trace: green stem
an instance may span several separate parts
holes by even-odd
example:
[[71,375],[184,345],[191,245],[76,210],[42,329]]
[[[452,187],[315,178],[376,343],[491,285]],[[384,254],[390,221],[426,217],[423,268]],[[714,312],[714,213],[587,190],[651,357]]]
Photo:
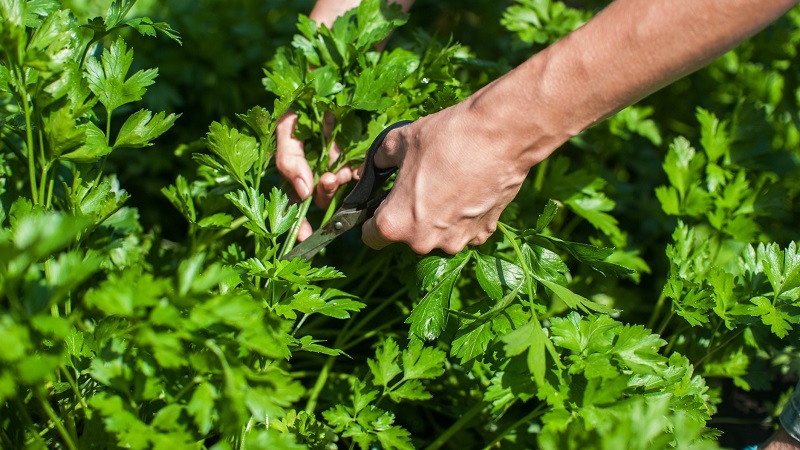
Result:
[[436,438],[431,444],[426,447],[426,450],[437,450],[450,441],[450,439],[470,423],[482,410],[485,405],[481,402],[477,402],[460,418],[443,433]]
[[15,154],[19,161],[24,161],[27,159],[25,156],[17,146],[9,139],[4,137],[3,140],[4,145],[8,148]]
[[221,230],[213,236],[215,241],[220,239],[229,233],[236,230],[244,224],[249,220],[246,216],[242,216],[232,221],[228,228]]
[[375,336],[382,332],[384,329],[388,329],[397,324],[405,320],[405,317],[399,316],[383,323],[379,327],[374,328],[367,332],[362,334],[356,339],[345,344],[341,346],[337,346],[337,348],[343,351],[346,351],[351,348],[362,342]]
[[543,190],[544,180],[549,163],[549,159],[546,159],[538,164],[537,168],[536,177],[534,181],[534,186],[535,192],[539,192]]
[[27,157],[28,161],[29,181],[31,185],[31,190],[32,200],[38,205],[39,196],[35,172],[35,156],[32,127],[31,117],[32,113],[30,105],[28,101],[28,96],[27,92],[23,90],[22,94],[23,98],[23,105],[25,117],[26,129]]
[[33,421],[28,412],[27,405],[20,400],[17,399],[16,403],[18,404],[18,411],[21,413],[23,420],[30,431],[30,433],[33,437],[34,440],[39,441],[41,448],[47,448],[47,445],[40,434],[36,432],[37,428]]
[[655,328],[656,321],[661,313],[661,309],[662,309],[667,297],[662,290],[660,297],[659,297],[651,315],[647,323],[647,328],[651,329],[651,330]]
[[81,405],[85,412],[89,410],[88,405],[81,392],[75,378],[72,375],[65,367],[61,367],[61,370],[70,386],[75,394],[76,398]]
[[319,397],[326,383],[335,362],[336,358],[335,356],[329,356],[321,370],[313,387],[306,405],[305,410],[308,414],[313,414],[316,408]]
[[321,226],[327,223],[331,218],[335,212],[344,194],[344,189],[338,189],[336,193],[332,199],[328,207],[321,223]]
[[499,448],[498,444],[512,431],[517,428],[531,421],[545,412],[546,403],[541,403],[540,405],[528,414],[515,422],[484,447],[484,450],[489,450],[492,448]]
[[[541,327],[541,323],[536,313],[535,306],[535,300],[534,277],[523,256],[521,249],[517,243],[516,238],[509,227],[498,221],[498,228],[511,243],[521,266],[526,279],[526,289],[529,299],[531,319],[537,327]],[[551,340],[546,338],[544,341],[545,348],[550,354],[557,367],[564,368],[560,360],[559,355],[554,346]]]
[[14,443],[13,442],[7,434],[5,428],[0,428],[0,443],[2,443],[2,447],[5,448],[11,449],[15,447]]
[[41,177],[39,190],[40,200],[40,204],[45,204],[46,198],[46,190],[48,175],[51,167],[51,163],[48,160],[45,150],[45,145],[42,121],[41,117],[37,114],[38,141],[40,153]]
[[665,317],[661,324],[658,328],[657,334],[661,336],[664,332],[667,326],[672,318],[675,314],[674,310],[669,313],[670,314]]
[[281,252],[279,258],[281,258],[287,254],[295,245],[300,228],[308,212],[312,200],[311,196],[301,203],[296,220],[289,232],[287,239]]
[[[55,177],[55,173],[52,173],[49,179],[47,194],[46,203],[46,207],[49,208],[52,206],[52,202],[54,191]],[[55,172],[55,167],[51,168],[51,172]]]
[[303,316],[298,322],[291,334],[294,337],[299,329],[306,321],[309,318],[310,314],[304,314]]
[[77,450],[77,447],[73,440],[72,436],[69,434],[61,420],[55,412],[47,399],[37,390],[36,394],[45,412],[51,421],[52,421],[63,440],[65,445],[71,450]]
[[725,347],[742,334],[746,328],[742,328],[731,336],[731,337],[716,347],[712,350],[711,350],[703,357],[694,364],[695,370],[696,370],[713,354],[719,350]]
[[111,110],[107,110],[107,114],[106,133],[106,142],[108,146],[111,146],[111,118],[112,112]]
[[[409,290],[406,286],[397,291],[378,305],[360,320],[350,329],[347,327],[353,322],[348,322],[348,323],[339,335],[342,345],[350,345],[345,343],[349,340],[352,335],[359,333],[363,326],[370,323],[372,319],[390,305],[393,304],[396,299],[403,295]],[[375,285],[379,285],[386,277],[382,277],[380,281]],[[367,294],[364,298],[370,298]],[[339,343],[339,339],[337,337],[337,344]]]

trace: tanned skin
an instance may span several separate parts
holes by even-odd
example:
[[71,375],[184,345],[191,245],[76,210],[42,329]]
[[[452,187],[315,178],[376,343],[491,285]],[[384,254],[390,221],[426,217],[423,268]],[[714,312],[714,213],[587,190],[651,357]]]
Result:
[[[797,4],[799,0],[617,0],[583,26],[456,105],[389,133],[375,160],[380,167],[396,166],[400,168],[392,191],[373,217],[363,225],[363,241],[375,249],[400,241],[423,255],[438,248],[454,255],[468,245],[483,244],[495,230],[500,214],[516,195],[530,168],[549,156],[565,142],[587,128],[666,85],[702,67],[767,26]],[[316,187],[302,151],[302,144],[290,137],[296,118],[289,114],[279,124],[277,165],[282,174],[292,182],[299,197],[305,200],[315,189],[318,203],[326,204],[338,187],[355,175],[350,168],[322,175]],[[358,4],[357,0],[319,0],[310,17],[329,25],[337,15]],[[309,225],[301,233],[301,239],[312,232]],[[402,0],[403,7],[410,7],[411,0]],[[449,177],[439,176],[445,170]]]

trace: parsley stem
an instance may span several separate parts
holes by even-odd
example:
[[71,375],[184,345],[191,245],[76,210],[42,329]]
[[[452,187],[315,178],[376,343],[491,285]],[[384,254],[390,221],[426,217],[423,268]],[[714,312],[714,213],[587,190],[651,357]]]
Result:
[[655,328],[658,317],[660,315],[667,298],[662,289],[662,292],[657,301],[650,317],[647,323],[647,328],[651,329],[651,330]]
[[[534,277],[530,268],[526,262],[514,235],[509,227],[501,222],[498,222],[498,228],[510,242],[513,248],[525,276],[526,290],[529,300],[531,319],[536,327],[543,328],[536,312],[534,281]],[[557,367],[564,368],[560,360],[558,352],[555,349],[551,340],[545,337],[544,342],[545,348],[550,354]]]
[[0,428],[0,445],[1,443],[3,448],[8,448],[10,449],[15,447],[14,443],[12,442],[7,433],[5,429],[6,428]]
[[426,450],[437,450],[450,441],[450,439],[471,422],[482,410],[484,406],[484,402],[478,401],[463,415],[452,425],[434,440],[431,444],[426,447]]
[[32,200],[38,205],[39,197],[35,172],[35,153],[34,148],[31,117],[32,113],[27,92],[22,88],[22,98],[25,117],[26,131],[27,155],[28,163],[29,179],[31,186],[31,190]]
[[[362,338],[364,333],[359,333],[363,326],[371,323],[373,319],[387,307],[395,302],[395,300],[408,291],[408,287],[403,287],[397,291],[389,298],[381,302],[372,310],[368,313],[349,330],[349,326],[354,321],[348,321],[344,329],[339,335],[340,339],[337,338],[335,345],[337,349],[341,346],[351,347],[353,342],[348,342],[354,334],[360,334]],[[381,284],[386,277],[384,276],[375,284],[376,286]],[[364,298],[371,298],[371,292],[369,295],[365,295]],[[363,339],[358,339],[354,342],[358,342]],[[355,319],[356,315],[352,318]]]
[[306,413],[312,414],[314,413],[320,394],[326,383],[336,359],[336,356],[330,355],[326,361],[320,372],[309,396],[305,409]]
[[[31,430],[31,435],[33,436],[33,440],[37,441],[41,444],[41,448],[47,448],[47,445],[41,435],[35,431],[37,428],[28,412],[28,406],[20,400],[16,399],[18,406],[17,410],[20,412],[23,420],[26,424],[28,429]],[[26,447],[29,445],[30,441],[26,442]]]
[[543,190],[545,177],[549,163],[549,159],[542,160],[537,166],[536,175],[534,182],[534,191],[539,192]]
[[77,447],[61,420],[56,414],[49,402],[38,389],[36,394],[45,412],[51,421],[52,421],[63,440],[65,445],[71,450],[77,450]]
[[744,327],[735,333],[728,339],[713,349],[710,349],[705,356],[704,356],[694,364],[695,370],[696,370],[704,363],[706,359],[719,350],[725,347],[742,334],[748,327]]
[[331,201],[328,207],[321,223],[321,226],[327,223],[331,218],[335,212],[342,198],[344,193],[344,189],[338,189]]
[[62,366],[61,370],[67,380],[68,383],[75,394],[77,399],[81,405],[84,411],[89,411],[88,405],[85,399],[81,393],[78,385],[75,378],[71,374],[68,369]]
[[[307,214],[313,197],[311,196],[301,203],[296,219],[290,230],[279,257],[279,259],[288,253],[294,246],[297,241],[297,237],[301,226]],[[316,178],[315,183],[316,185]]]
[[492,448],[499,448],[499,443],[513,430],[527,423],[546,412],[547,403],[542,402],[536,408],[525,416],[515,422],[507,428],[488,444],[484,448],[484,450],[488,450]]

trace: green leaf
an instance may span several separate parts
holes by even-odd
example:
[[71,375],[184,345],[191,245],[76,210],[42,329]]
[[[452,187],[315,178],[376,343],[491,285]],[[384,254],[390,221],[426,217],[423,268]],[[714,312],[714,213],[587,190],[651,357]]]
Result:
[[146,91],[147,87],[153,84],[158,73],[157,69],[140,70],[126,79],[127,74],[133,60],[133,50],[128,50],[123,38],[118,38],[111,47],[104,50],[101,59],[90,57],[85,61],[86,69],[86,77],[89,83],[89,87],[99,100],[106,108],[109,114],[120,106],[129,103],[140,100]]
[[145,36],[156,37],[157,32],[162,34],[179,44],[183,44],[181,38],[178,32],[172,28],[168,23],[162,22],[154,22],[148,17],[143,17],[139,18],[131,18],[123,23],[135,29],[142,35]]
[[655,373],[662,368],[666,359],[658,353],[658,349],[668,343],[659,337],[659,335],[653,334],[647,329],[640,325],[626,325],[622,327],[611,351],[627,366],[639,372],[650,373]]
[[655,189],[656,196],[660,203],[663,211],[668,215],[679,216],[681,215],[681,205],[677,189],[671,186],[661,186]]
[[520,267],[512,263],[492,256],[476,253],[476,276],[480,285],[490,298],[497,300],[502,299],[507,291],[518,289],[524,281],[524,273]]
[[585,189],[580,194],[564,201],[575,213],[584,218],[593,226],[611,238],[618,238],[622,233],[618,226],[618,222],[613,216],[607,213],[613,210],[615,206],[615,202],[610,199],[602,192]]
[[717,162],[721,157],[730,157],[730,145],[731,139],[729,135],[727,121],[721,121],[712,113],[702,108],[698,108],[696,116],[698,121],[701,126],[701,133],[700,142],[708,157],[708,161],[713,163]]
[[267,145],[270,137],[273,133],[277,123],[277,120],[271,120],[272,118],[268,110],[259,106],[257,106],[250,109],[244,114],[237,114],[237,117],[250,127],[256,134],[261,142],[262,146]]
[[455,271],[459,271],[466,263],[471,255],[469,252],[462,252],[452,257],[429,256],[422,259],[417,265],[416,276],[420,287],[425,290],[430,290],[436,282],[448,273]]
[[207,135],[207,143],[210,150],[223,161],[225,170],[244,187],[248,187],[245,178],[246,174],[258,159],[258,143],[256,139],[252,137],[241,133],[236,129],[231,128],[218,122],[213,122]]
[[797,298],[800,292],[792,292],[800,288],[800,253],[797,252],[797,243],[793,241],[783,250],[775,243],[767,245],[760,244],[757,250],[758,258],[764,268],[764,272],[773,288],[775,297],[779,297],[783,294],[788,293],[794,293],[787,296]]
[[59,156],[63,153],[68,153],[76,149],[84,144],[86,140],[86,127],[78,126],[76,119],[72,114],[70,107],[67,105],[63,107],[55,110],[43,118],[45,133],[50,149],[55,157]]
[[551,236],[540,234],[534,234],[535,237],[551,243],[565,250],[581,262],[588,265],[605,276],[614,276],[621,277],[634,273],[631,269],[612,263],[603,261],[613,253],[613,248],[602,247],[598,247],[591,245],[567,241]]
[[193,197],[187,181],[182,175],[178,175],[175,184],[162,188],[161,192],[190,223],[196,223],[196,215]]
[[450,352],[454,356],[460,358],[462,365],[471,360],[484,354],[489,345],[496,335],[492,328],[492,323],[487,321],[465,321],[453,340]]
[[[312,267],[311,263],[301,258],[296,258],[292,260],[278,260],[274,262],[266,261],[266,262],[253,258],[238,263],[238,266],[246,269],[253,275],[276,280],[284,280],[296,284],[303,285],[315,282],[335,279],[344,277],[343,273],[330,267]],[[334,290],[334,292],[342,292]]]
[[614,331],[623,325],[607,315],[591,315],[583,318],[577,312],[573,311],[564,318],[551,318],[552,339],[554,344],[578,354],[589,352],[606,353],[611,349],[615,335]]
[[681,199],[685,198],[691,185],[695,182],[692,162],[695,157],[696,153],[688,140],[682,137],[678,137],[672,143],[663,164],[663,167],[669,179],[671,185],[675,187],[678,191]]
[[403,371],[398,362],[400,351],[396,342],[392,338],[387,338],[380,347],[376,350],[375,359],[368,359],[367,362],[374,378],[373,382],[379,386],[388,387],[393,379]]
[[[273,58],[268,64],[269,70],[265,70],[264,86],[269,91],[275,94],[280,98],[288,98],[292,100],[287,103],[291,104],[304,86],[307,69],[303,63],[295,60],[294,55],[288,48],[283,47],[278,50]],[[278,113],[279,109],[275,108],[275,117],[279,117],[283,115]]]
[[427,347],[419,340],[412,340],[407,349],[403,351],[402,359],[403,367],[404,379],[429,379],[438,377],[444,373],[444,364],[446,357],[445,352],[433,347]]
[[411,314],[405,323],[410,324],[410,334],[420,339],[430,341],[436,339],[445,328],[450,297],[454,284],[467,260],[465,256],[462,263],[445,273],[414,308]]
[[379,111],[395,104],[393,97],[401,81],[411,74],[416,68],[416,58],[401,49],[397,49],[382,58],[378,65],[365,68],[354,82],[356,87],[348,104],[354,108],[369,111]]
[[151,141],[158,137],[172,127],[175,121],[180,115],[171,114],[166,117],[164,112],[160,112],[153,116],[152,112],[143,109],[130,116],[122,126],[118,134],[114,145],[114,149],[127,147],[128,148],[140,148],[153,145]]
[[75,149],[60,155],[60,159],[83,163],[89,163],[94,162],[107,155],[114,149],[107,144],[106,136],[103,131],[98,128],[94,123],[90,122],[78,126],[85,139],[82,145]]
[[118,26],[124,19],[136,3],[136,0],[114,0],[107,11],[103,22],[106,28],[106,32]]
[[549,289],[559,298],[567,304],[572,309],[578,308],[586,312],[590,310],[597,312],[609,312],[610,308],[587,299],[573,292],[567,288],[551,281],[534,275],[535,278]]
[[248,221],[245,226],[256,234],[265,237],[271,236],[266,226],[265,219],[267,215],[268,206],[266,198],[254,188],[249,188],[246,190],[240,190],[226,194],[225,197],[229,200],[247,217]]
[[538,386],[542,386],[545,382],[544,378],[546,369],[546,343],[547,339],[541,325],[538,320],[534,317],[524,325],[516,329],[502,338],[505,352],[508,356],[515,356],[527,351],[526,361],[528,369],[533,376],[535,381]]
[[755,297],[750,300],[753,305],[750,309],[748,314],[761,317],[762,322],[771,328],[772,333],[780,338],[784,338],[792,328],[789,322],[792,318],[789,314],[782,310],[777,308],[765,297]]
[[105,393],[101,393],[94,396],[89,400],[89,404],[101,417],[107,431],[116,435],[118,441],[118,445],[135,450],[144,450],[151,447],[150,438],[153,434],[152,430],[133,413],[127,409],[123,401],[122,397],[110,395]]
[[311,336],[306,335],[301,338],[296,340],[296,343],[299,344],[301,350],[322,354],[330,356],[335,356],[344,354],[343,350],[329,348],[318,344],[325,341],[313,339]]
[[229,228],[234,218],[230,215],[225,213],[217,213],[210,216],[202,218],[197,224],[200,228]]
[[289,206],[289,200],[287,195],[274,186],[270,193],[269,201],[266,206],[270,227],[270,234],[273,238],[279,236],[289,231],[297,219],[298,206],[295,204]]
[[357,17],[358,28],[357,50],[369,49],[386,39],[394,29],[405,24],[408,19],[408,15],[402,11],[399,5],[379,0],[362,0],[358,6],[356,17]]
[[534,230],[537,233],[542,233],[556,215],[558,210],[558,205],[553,199],[549,199],[542,213],[538,216]]
[[399,403],[406,401],[419,401],[431,399],[433,397],[431,393],[427,391],[420,380],[413,379],[403,382],[399,387],[389,392],[389,396],[394,402]]

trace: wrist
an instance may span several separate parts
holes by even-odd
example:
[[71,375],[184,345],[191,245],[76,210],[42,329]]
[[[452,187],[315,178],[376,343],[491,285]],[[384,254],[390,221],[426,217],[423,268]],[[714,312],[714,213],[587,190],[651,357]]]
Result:
[[481,89],[464,101],[467,120],[471,121],[476,130],[481,130],[517,160],[531,168],[545,159],[562,145],[599,119],[586,110],[580,110],[582,102],[576,95],[592,91],[585,89],[575,89],[575,78],[570,78],[565,62],[559,57],[559,52],[550,47],[536,55],[512,71]]

